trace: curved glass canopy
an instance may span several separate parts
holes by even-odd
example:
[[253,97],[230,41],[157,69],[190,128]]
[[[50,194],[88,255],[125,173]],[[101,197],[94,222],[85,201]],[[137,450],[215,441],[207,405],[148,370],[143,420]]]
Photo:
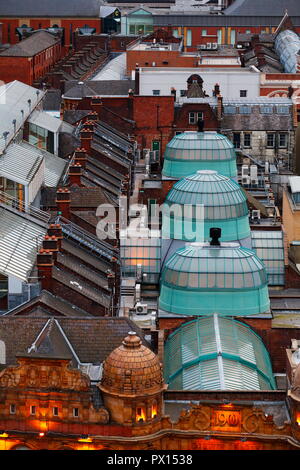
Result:
[[269,355],[260,337],[251,330],[248,326],[230,318],[223,318],[216,315],[205,318],[198,318],[181,326],[169,336],[165,344],[164,357],[164,368],[165,380],[169,385],[169,390],[275,390],[276,386]]
[[283,66],[286,73],[297,73],[297,56],[300,50],[300,39],[298,35],[294,31],[290,30],[285,30],[278,34],[275,40],[275,49],[277,54],[279,55],[280,61]]
[[270,303],[268,294],[267,277],[265,266],[252,250],[242,247],[237,243],[222,243],[220,247],[201,243],[190,243],[175,252],[167,261],[161,273],[161,287],[159,301],[159,308],[170,313],[182,315],[209,315],[213,313],[230,316],[243,316],[263,313],[269,310]]
[[164,163],[162,173],[164,177],[179,178],[184,177],[196,172],[197,170],[206,169],[216,170],[220,173],[226,176],[233,177],[237,176],[236,155],[233,144],[227,137],[216,132],[206,132],[186,131],[175,136],[167,145],[164,155]]
[[[168,194],[163,207],[162,232],[163,238],[176,239],[190,241],[200,241],[209,240],[210,236],[209,233],[211,227],[218,227],[222,229],[221,241],[232,241],[241,240],[250,236],[250,229],[248,215],[247,199],[240,187],[235,181],[213,170],[199,170],[195,174],[187,176],[176,183]],[[202,210],[197,212],[197,208]],[[198,237],[203,236],[202,240]]]

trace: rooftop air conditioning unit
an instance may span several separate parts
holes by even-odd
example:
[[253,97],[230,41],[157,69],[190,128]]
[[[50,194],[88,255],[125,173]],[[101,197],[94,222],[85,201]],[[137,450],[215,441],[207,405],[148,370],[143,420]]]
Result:
[[206,49],[212,49],[212,43],[207,43],[206,45]]
[[250,183],[250,178],[249,176],[246,176],[242,177],[242,184],[245,185],[249,185]]
[[148,313],[148,305],[144,303],[138,302],[137,302],[135,306],[135,310],[136,314],[143,315]]
[[206,44],[201,44],[200,47],[201,50],[206,50]]
[[260,220],[260,210],[252,210],[251,217],[254,220]]
[[212,49],[217,50],[218,48],[218,43],[212,43]]
[[249,174],[249,169],[248,165],[242,165],[242,177],[250,175]]

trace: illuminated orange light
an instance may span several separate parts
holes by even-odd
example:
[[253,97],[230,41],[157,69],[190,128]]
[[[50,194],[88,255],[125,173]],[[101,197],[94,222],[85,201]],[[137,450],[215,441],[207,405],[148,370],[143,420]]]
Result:
[[152,418],[155,418],[157,415],[157,405],[155,404],[152,405],[152,410],[151,414]]
[[78,442],[92,442],[94,441],[90,438],[80,438],[79,437]]
[[40,437],[44,437],[45,435],[45,433],[44,432],[40,432],[39,435]]
[[139,407],[140,408],[137,408],[136,416],[136,420],[137,422],[141,422],[145,421],[146,418],[144,409]]
[[8,434],[4,432],[5,433],[0,434],[0,437],[5,438],[9,437],[8,436]]

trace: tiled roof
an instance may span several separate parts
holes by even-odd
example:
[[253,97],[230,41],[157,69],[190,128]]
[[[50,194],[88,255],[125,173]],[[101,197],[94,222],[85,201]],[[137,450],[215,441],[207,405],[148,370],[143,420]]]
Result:
[[29,57],[35,55],[44,50],[50,47],[59,41],[59,39],[51,34],[45,31],[38,31],[27,38],[12,46],[0,53],[0,57],[3,56]]
[[13,17],[22,18],[37,17],[41,18],[46,17],[53,17],[55,11],[55,18],[66,17],[70,18],[75,17],[99,17],[101,1],[99,0],[85,0],[84,2],[81,0],[52,0],[50,4],[48,0],[21,0],[8,0],[10,1],[0,0],[0,17]]
[[[143,344],[149,346],[145,340],[142,331],[130,320],[126,318],[90,318],[85,317],[83,318],[56,318],[56,321],[66,336],[77,356],[82,363],[102,363],[114,349],[121,345],[122,341],[129,331],[136,331],[139,337],[143,338]],[[5,341],[6,351],[6,364],[16,364],[15,355],[19,353],[27,353],[27,349],[34,343],[39,334],[46,324],[49,319],[30,317],[16,317],[2,316],[0,319],[0,340]],[[59,346],[61,351],[63,346]]]
[[263,16],[284,16],[286,9],[289,15],[299,15],[299,0],[263,0],[265,1],[257,0],[235,0],[235,2],[224,11],[224,15],[237,15],[244,16],[249,15],[258,16],[262,15]]
[[134,80],[127,80],[92,80],[86,81],[82,84],[79,82],[74,80],[66,83],[66,91],[64,94],[64,98],[77,98],[88,97],[97,95],[99,96],[110,95],[128,95],[128,89],[134,89]]

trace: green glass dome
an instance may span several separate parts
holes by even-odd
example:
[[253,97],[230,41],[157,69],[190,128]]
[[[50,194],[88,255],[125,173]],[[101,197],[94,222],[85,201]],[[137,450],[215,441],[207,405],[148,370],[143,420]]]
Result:
[[169,313],[183,315],[209,315],[213,313],[230,316],[243,316],[263,313],[269,311],[270,303],[268,293],[267,276],[265,266],[252,250],[242,247],[237,243],[222,243],[220,247],[201,243],[190,243],[176,251],[166,262],[161,274],[161,287],[159,301],[159,308]]
[[[209,240],[210,237],[209,232],[211,227],[218,227],[222,229],[221,241],[235,241],[244,239],[250,236],[250,228],[249,224],[247,200],[245,195],[238,184],[233,180],[226,176],[218,174],[218,172],[213,170],[199,170],[194,174],[186,177],[180,180],[176,183],[168,194],[163,207],[162,232],[163,238],[185,240],[191,242]],[[200,210],[197,214],[197,208]]]
[[164,350],[164,369],[165,381],[168,385],[169,390],[275,390],[276,384],[269,355],[260,337],[247,326],[231,318],[226,318],[213,315],[205,318],[198,318],[179,327],[167,339]]
[[167,144],[164,156],[164,163],[162,173],[163,177],[178,178],[182,178],[196,172],[197,170],[206,169],[217,170],[219,173],[229,177],[236,177],[237,173],[236,159],[236,155],[233,144],[227,137],[216,132],[206,132],[187,131],[174,136],[172,140]]

